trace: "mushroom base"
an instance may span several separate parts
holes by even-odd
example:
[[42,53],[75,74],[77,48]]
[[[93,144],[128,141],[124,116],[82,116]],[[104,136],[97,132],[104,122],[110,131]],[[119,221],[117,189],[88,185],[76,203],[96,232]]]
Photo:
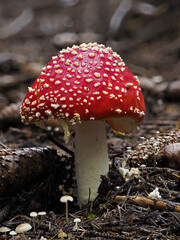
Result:
[[78,199],[79,206],[87,204],[88,200],[92,201],[96,198],[99,185],[101,181],[100,178],[101,175],[107,175],[108,171],[108,155],[106,137],[106,133],[105,122],[101,121],[86,121],[76,125],[75,150],[75,163],[77,183]]

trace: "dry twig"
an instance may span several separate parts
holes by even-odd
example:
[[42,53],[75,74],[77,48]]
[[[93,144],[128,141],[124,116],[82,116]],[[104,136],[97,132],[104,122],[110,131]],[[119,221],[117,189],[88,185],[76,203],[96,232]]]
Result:
[[[162,200],[152,199],[145,197],[141,196],[139,197],[129,196],[128,199],[128,201],[133,201],[144,206],[153,206],[159,209],[164,210],[169,209],[167,210],[172,210],[176,212],[180,212],[180,205],[177,203],[176,203],[169,201]],[[115,199],[117,201],[124,201],[126,198],[126,196],[116,196]]]

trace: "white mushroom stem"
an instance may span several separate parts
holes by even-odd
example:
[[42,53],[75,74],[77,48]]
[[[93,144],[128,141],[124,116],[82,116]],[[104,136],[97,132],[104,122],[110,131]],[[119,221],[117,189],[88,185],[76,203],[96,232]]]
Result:
[[100,182],[100,175],[107,175],[108,171],[108,155],[106,137],[106,132],[105,125],[104,121],[85,121],[80,124],[77,124],[75,131],[76,135],[75,140],[75,163],[76,171],[78,198],[79,206],[87,204],[88,200],[92,201],[96,198],[98,189]]

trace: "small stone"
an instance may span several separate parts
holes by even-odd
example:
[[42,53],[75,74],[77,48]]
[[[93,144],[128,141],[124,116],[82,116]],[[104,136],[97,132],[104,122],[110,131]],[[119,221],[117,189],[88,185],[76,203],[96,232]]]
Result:
[[180,100],[180,80],[175,80],[177,81],[172,81],[167,87],[167,91],[166,95],[167,93],[166,97],[170,100]]
[[79,38],[78,34],[69,32],[66,32],[58,34],[53,37],[52,41],[55,46],[59,48],[65,48],[65,47],[74,45],[79,43]]
[[154,94],[154,90],[156,85],[152,80],[151,78],[143,77],[139,77],[140,83],[141,88],[144,90],[152,91]]
[[84,32],[86,33],[81,33],[79,34],[80,42],[86,43],[93,42],[99,42],[97,43],[103,42],[103,35],[92,32]]
[[166,158],[165,159],[166,163],[169,168],[171,168],[175,169],[180,170],[180,143],[176,142],[178,143],[174,143],[172,144],[166,145],[164,149]]
[[168,85],[168,82],[163,82],[159,84],[155,87],[154,91],[159,98],[164,98],[166,94],[166,90]]
[[15,85],[16,80],[14,76],[6,74],[6,75],[1,76],[0,79],[0,88],[9,88]]
[[31,62],[26,64],[23,66],[23,70],[26,74],[27,73],[35,75],[39,75],[39,74],[42,70],[43,65],[41,63],[35,62]]

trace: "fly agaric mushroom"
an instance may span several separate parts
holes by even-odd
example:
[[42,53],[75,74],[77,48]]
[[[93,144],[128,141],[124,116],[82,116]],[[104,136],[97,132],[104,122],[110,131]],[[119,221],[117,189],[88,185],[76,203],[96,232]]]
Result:
[[109,124],[115,132],[122,133],[130,133],[140,124],[145,114],[145,105],[138,78],[134,77],[121,58],[118,54],[112,51],[112,49],[101,44],[94,43],[90,43],[61,50],[57,56],[52,57],[52,59],[43,70],[29,90],[22,104],[21,109],[22,122],[29,124],[34,123],[42,127],[46,125],[51,119],[57,119],[63,128],[65,141],[67,142],[70,136],[69,127],[73,125],[75,132],[75,160],[76,174],[78,189],[78,200],[80,205],[86,204],[88,200],[93,201],[97,195],[97,190],[100,183],[100,175],[107,175],[108,169],[108,157],[106,139],[105,122]]

